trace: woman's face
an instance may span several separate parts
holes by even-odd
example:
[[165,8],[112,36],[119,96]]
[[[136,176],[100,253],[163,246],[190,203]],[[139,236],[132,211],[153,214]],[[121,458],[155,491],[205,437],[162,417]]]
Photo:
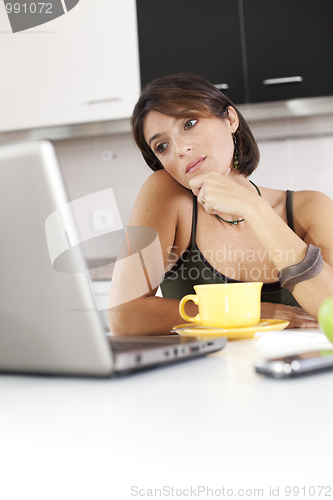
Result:
[[190,188],[189,182],[194,176],[204,174],[213,171],[218,172],[224,175],[231,166],[233,161],[234,144],[232,135],[237,129],[239,121],[237,114],[233,108],[229,107],[229,115],[224,120],[216,117],[203,117],[198,113],[197,117],[195,112],[190,112],[188,118],[174,118],[155,111],[149,112],[144,123],[144,135],[148,144],[165,169],[181,184],[186,188]]

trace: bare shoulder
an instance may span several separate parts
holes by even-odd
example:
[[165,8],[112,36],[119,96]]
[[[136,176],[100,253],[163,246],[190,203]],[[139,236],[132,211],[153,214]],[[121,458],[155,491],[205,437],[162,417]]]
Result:
[[[317,206],[326,208],[333,205],[332,200],[328,196],[323,193],[319,191],[309,190],[304,190],[302,191],[294,191],[293,198],[293,204],[295,209],[300,209],[302,210],[309,206],[312,208]],[[286,197],[286,191],[263,187],[259,187],[262,194],[272,207],[274,208],[281,204],[281,203],[285,203]]]
[[306,190],[302,191],[295,191],[293,197],[294,217],[305,227],[310,227],[322,220],[326,224],[332,221],[333,213],[333,201],[325,194],[319,191]]
[[293,198],[294,209],[302,211],[313,210],[317,213],[322,210],[333,209],[333,203],[331,199],[325,194],[321,192],[312,190],[305,190],[303,191],[295,191]]
[[143,185],[137,197],[133,210],[131,218],[131,224],[140,224],[147,225],[151,222],[154,227],[156,218],[168,216],[168,219],[177,219],[181,211],[184,204],[188,204],[189,199],[192,198],[192,193],[187,190],[176,181],[169,173],[164,170],[159,170],[150,175]]
[[321,240],[325,234],[325,237],[333,233],[333,201],[325,194],[319,191],[305,190],[303,191],[295,191],[293,199],[293,208],[294,220],[296,232],[298,227],[301,233],[300,236],[309,243]]
[[183,193],[184,189],[167,171],[163,170],[159,170],[154,172],[150,175],[142,186],[141,191],[143,194],[147,192],[151,193],[155,196],[157,194],[164,196],[172,195],[173,196],[178,194],[176,193]]

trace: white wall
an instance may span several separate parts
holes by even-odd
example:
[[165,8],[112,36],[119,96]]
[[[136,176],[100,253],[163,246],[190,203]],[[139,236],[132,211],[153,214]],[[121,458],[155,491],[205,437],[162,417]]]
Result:
[[[261,152],[261,162],[251,178],[260,185],[278,189],[292,189],[296,190],[311,189],[322,191],[333,199],[333,114],[306,117],[249,122],[256,138]],[[130,135],[126,134],[67,140],[54,142],[60,165],[71,200],[107,188],[113,188],[124,226],[127,225],[135,198],[143,182],[152,173],[143,160]],[[109,256],[107,250],[100,245],[90,248],[90,258],[105,258]],[[91,227],[91,238],[95,234]],[[91,219],[86,223],[91,226]]]
[[[69,197],[71,201],[77,198],[112,187],[124,227],[127,227],[135,199],[144,181],[151,173],[133,142],[130,134],[115,135],[59,141],[54,142],[58,159]],[[87,258],[109,258],[109,248],[100,241],[96,241],[96,245],[92,239],[86,252]],[[92,238],[96,237],[96,233],[92,227],[92,216],[85,222]],[[121,240],[123,235],[119,234]]]
[[265,186],[278,189],[311,190],[318,190],[323,192],[333,199],[333,115],[323,115],[321,116],[307,117],[252,123],[251,127],[258,142],[261,154],[261,160],[259,166],[252,176],[253,181]]

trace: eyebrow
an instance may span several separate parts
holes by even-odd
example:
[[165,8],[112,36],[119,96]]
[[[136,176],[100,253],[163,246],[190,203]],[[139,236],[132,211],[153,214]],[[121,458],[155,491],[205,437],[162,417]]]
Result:
[[151,146],[151,142],[157,138],[163,135],[164,134],[158,133],[156,134],[150,139],[148,144],[150,145],[148,146]]
[[[157,138],[158,138],[164,135],[164,133],[158,133],[156,134],[150,138],[150,139],[148,143],[149,146],[151,146],[151,142]],[[177,121],[183,119],[180,117],[174,117],[173,123],[175,123]],[[185,110],[183,111],[188,111],[186,110]]]

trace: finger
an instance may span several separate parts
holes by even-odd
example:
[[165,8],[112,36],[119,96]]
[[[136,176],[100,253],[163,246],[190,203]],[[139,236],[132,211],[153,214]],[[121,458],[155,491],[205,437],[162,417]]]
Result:
[[315,321],[305,320],[297,319],[293,318],[295,319],[291,319],[289,324],[286,329],[300,328],[319,329],[319,326],[317,322]]
[[193,190],[190,186],[190,190],[191,189],[193,194],[198,198],[198,202],[202,201],[201,200],[202,194],[201,192],[200,194],[201,188],[193,188]]
[[192,190],[195,189],[199,189],[203,186],[206,176],[207,175],[199,175],[195,177],[194,177],[191,179],[190,179],[189,183]]
[[207,196],[204,192],[204,188],[201,188],[199,192],[197,198],[198,198],[198,202],[201,204],[204,209],[206,213],[211,214],[216,212],[212,206],[210,201],[210,197],[207,198]]
[[203,189],[201,189],[198,191],[197,198],[199,203],[205,208],[206,201],[203,191]]
[[[203,180],[202,180],[198,182],[193,182],[196,180],[194,179],[189,180],[190,188],[192,191],[194,195],[198,197],[198,201],[200,201],[201,200],[200,196],[200,190],[202,189],[203,185]],[[200,200],[199,199],[200,198]]]

